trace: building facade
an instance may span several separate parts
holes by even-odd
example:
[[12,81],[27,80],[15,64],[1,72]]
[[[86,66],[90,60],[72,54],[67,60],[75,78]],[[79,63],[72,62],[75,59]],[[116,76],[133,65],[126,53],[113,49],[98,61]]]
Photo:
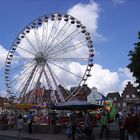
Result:
[[[87,96],[87,102],[92,103],[97,103],[98,101],[103,99],[104,98],[106,97],[102,94],[98,92],[96,87],[93,87],[91,90],[90,94]],[[100,104],[100,103],[99,102],[99,104]]]
[[122,99],[119,93],[120,92],[115,92],[111,93],[108,93],[108,96],[107,94],[106,98],[111,99],[112,99],[113,103],[113,104],[118,111],[122,111]]
[[134,85],[130,83],[132,82],[128,82],[126,86],[121,94],[118,92],[108,93],[106,97],[111,99],[113,100],[113,104],[117,109],[119,111],[126,111],[131,109],[134,108],[140,111],[140,96],[138,94],[137,88],[133,86]]
[[140,104],[140,95],[139,97],[137,89],[133,86],[134,85],[130,83],[132,82],[128,82],[128,83],[124,89],[121,95],[122,95],[122,109],[125,110],[129,110],[138,104]]

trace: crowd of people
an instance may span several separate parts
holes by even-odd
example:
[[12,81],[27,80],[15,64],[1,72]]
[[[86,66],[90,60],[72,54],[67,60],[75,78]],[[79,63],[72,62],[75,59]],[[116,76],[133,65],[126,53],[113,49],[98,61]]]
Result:
[[68,140],[83,140],[81,139],[88,140],[92,140],[94,132],[94,131],[93,127],[98,126],[100,127],[99,138],[104,138],[109,139],[110,133],[110,124],[115,121],[117,122],[119,127],[120,133],[120,140],[140,140],[140,113],[136,112],[132,110],[125,112],[119,113],[117,112],[113,119],[110,115],[110,111],[106,110],[103,109],[98,112],[94,113],[91,111],[82,111],[78,112],[78,113],[74,111],[68,112],[65,115],[57,113],[53,111],[47,113],[37,112],[21,112],[17,114],[18,113],[10,113],[6,112],[1,114],[0,117],[0,121],[4,123],[9,125],[10,129],[15,127],[18,129],[19,133],[19,140],[21,137],[22,133],[25,128],[25,125],[28,126],[28,133],[32,133],[32,125],[33,123],[37,124],[58,125],[63,125],[67,126],[66,133]]
[[[25,111],[27,112],[19,110],[18,112],[10,112],[6,111],[0,114],[0,121],[4,123],[9,125],[10,128],[12,128],[16,126],[16,123],[18,119],[19,114],[20,115],[23,117],[25,124],[26,124],[30,122],[30,118],[32,118],[35,125],[36,124],[46,124],[55,123],[56,118],[55,118],[56,116],[55,111],[53,111],[49,113],[45,112],[45,113],[42,111]],[[50,121],[51,118],[51,123]]]
[[126,140],[124,139],[133,140],[140,140],[140,113],[137,113],[133,110],[129,110],[131,111],[128,111],[126,115],[122,117],[121,121],[120,122],[120,126],[121,140]]
[[[116,122],[118,126],[120,133],[120,140],[140,140],[140,113],[136,112],[133,110],[121,113],[116,112],[114,118],[111,118],[109,111],[105,110],[103,110],[99,112],[101,113],[96,114],[95,118],[96,118],[97,123],[99,126],[100,127],[99,138],[102,139],[102,138],[109,139],[111,131],[110,128],[111,123],[112,123]],[[75,140],[75,133],[76,135],[78,140],[83,140],[81,139],[88,140],[92,140],[93,138],[92,132],[93,134],[94,132],[94,130],[93,115],[88,112],[87,112],[85,113],[84,114],[84,120],[83,124],[79,124],[77,120],[77,123],[75,120],[74,123],[70,119],[70,121],[67,125],[67,132],[68,140]]]

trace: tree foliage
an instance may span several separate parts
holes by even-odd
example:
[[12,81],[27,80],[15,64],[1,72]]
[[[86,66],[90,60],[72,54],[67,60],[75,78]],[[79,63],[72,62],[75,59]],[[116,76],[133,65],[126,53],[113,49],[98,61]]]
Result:
[[127,66],[133,74],[133,75],[136,79],[136,83],[138,83],[138,87],[137,87],[140,91],[140,31],[138,34],[138,42],[136,43],[134,43],[134,50],[129,51],[128,57],[129,55],[130,64]]

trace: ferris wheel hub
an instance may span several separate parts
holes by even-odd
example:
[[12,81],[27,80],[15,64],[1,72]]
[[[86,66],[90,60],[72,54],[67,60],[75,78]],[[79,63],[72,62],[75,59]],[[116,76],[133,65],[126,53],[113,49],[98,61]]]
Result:
[[47,61],[46,60],[42,52],[38,52],[35,57],[36,62],[39,64],[43,64]]

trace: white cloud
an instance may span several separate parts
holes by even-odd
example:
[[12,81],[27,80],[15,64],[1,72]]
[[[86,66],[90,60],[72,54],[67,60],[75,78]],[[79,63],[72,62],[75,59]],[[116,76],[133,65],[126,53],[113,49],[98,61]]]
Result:
[[3,92],[4,88],[4,84],[5,86],[4,81],[4,66],[7,54],[7,50],[1,45],[0,46],[0,96],[5,97],[7,96],[7,94],[4,90]]
[[123,88],[127,86],[126,85],[129,83],[127,82],[131,82],[131,84],[135,85],[134,81],[132,80],[127,79],[123,81],[122,82],[120,87],[121,89],[120,93],[123,93],[121,92],[125,89]]
[[0,68],[2,68],[4,66],[7,54],[7,50],[1,45],[0,46]]
[[5,91],[0,91],[0,97],[9,97],[9,94]]
[[121,4],[125,3],[125,0],[113,0],[111,1],[115,4]]
[[136,78],[135,80],[135,76],[134,78],[133,75],[128,68],[119,68],[118,72],[121,80],[120,90],[120,94],[124,89],[125,86],[126,88],[126,86],[129,81],[136,87],[137,85],[135,82]]
[[95,64],[91,72],[92,73],[92,77],[88,79],[88,83],[87,81],[89,87],[92,88],[92,87],[96,87],[98,91],[105,95],[109,93],[110,92],[117,92],[122,93],[122,92],[126,86],[128,82],[131,82],[136,88],[137,84],[135,82],[135,76],[134,78],[131,72],[130,72],[128,68],[119,68],[118,71],[114,72],[112,72],[108,69],[104,69],[101,65],[97,64]]
[[73,16],[82,22],[82,24],[86,26],[88,31],[91,33],[92,37],[95,37],[96,41],[97,40],[103,41],[107,39],[102,35],[103,34],[98,33],[98,22],[100,9],[98,4],[96,2],[92,1],[88,4],[84,4],[80,3],[74,6],[70,9],[68,10],[68,14]]
[[88,84],[91,89],[93,86],[97,88],[99,92],[103,93],[105,95],[109,92],[113,92],[117,90],[118,86],[119,78],[119,76],[117,72],[112,72],[108,69],[103,69],[101,65],[97,64],[95,64],[91,72],[92,73],[92,77],[90,79],[89,77]]
[[120,76],[124,76],[130,79],[132,79],[133,78],[134,80],[133,76],[129,69],[127,68],[119,68],[119,70]]

